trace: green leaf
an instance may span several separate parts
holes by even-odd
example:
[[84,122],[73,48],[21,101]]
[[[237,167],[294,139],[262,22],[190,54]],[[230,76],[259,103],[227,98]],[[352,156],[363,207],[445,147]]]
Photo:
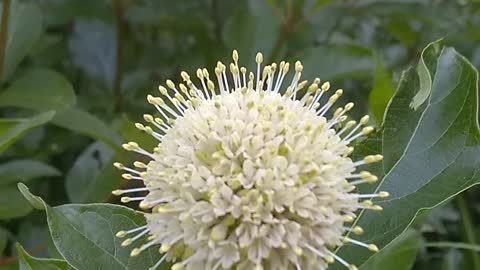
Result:
[[45,203],[42,198],[41,198],[38,196],[36,196],[31,193],[26,185],[22,183],[18,183],[17,188],[18,186],[18,189],[24,197],[26,199],[27,199],[30,204],[35,208],[40,210],[44,210],[45,208]]
[[24,216],[31,212],[32,208],[30,204],[19,191],[16,187],[16,185],[8,185],[0,187],[0,220],[6,219],[10,219]]
[[11,1],[8,29],[8,34],[5,52],[5,58],[3,78],[0,78],[3,81],[8,80],[14,72],[19,64],[29,52],[41,35],[43,30],[42,23],[42,14],[38,7],[33,3],[29,3],[18,1]]
[[415,260],[418,248],[419,248],[419,235],[413,230],[408,230],[392,242],[378,253],[373,256],[360,267],[361,270],[382,270],[386,269],[391,270],[406,270],[411,269]]
[[321,75],[321,80],[327,80],[334,81],[343,79],[347,77],[351,78],[358,77],[364,77],[370,75],[373,69],[373,59],[371,51],[369,49],[355,45],[329,44],[307,49],[300,57],[304,66],[303,75],[306,79],[310,80]]
[[0,94],[0,107],[17,107],[42,111],[49,110],[54,110],[59,111],[74,106],[76,100],[74,91],[72,85],[64,77],[64,76],[54,71],[43,69],[34,69],[28,71],[19,78],[13,82],[11,86]]
[[62,173],[55,168],[47,164],[34,160],[15,160],[4,163],[0,165],[0,186],[8,184],[15,183],[20,181],[25,182],[35,178],[44,177],[51,177],[60,176]]
[[369,104],[370,110],[373,114],[378,123],[381,123],[383,118],[384,113],[389,101],[394,93],[394,88],[393,88],[391,75],[384,65],[382,59],[378,58],[376,60],[374,76],[374,84],[369,96]]
[[[51,207],[44,203],[47,215],[48,224],[53,241],[57,249],[67,262],[78,270],[104,269],[107,270],[129,270],[146,269],[155,264],[160,257],[157,247],[150,248],[136,257],[129,257],[131,248],[121,246],[122,239],[115,237],[117,231],[135,228],[145,224],[145,220],[142,214],[126,207],[108,204],[89,204],[79,205],[73,204]],[[30,193],[26,187],[19,185],[27,198],[39,198]],[[137,243],[141,243],[140,239]]]
[[42,113],[34,117],[27,119],[0,119],[0,153],[2,152],[23,135],[30,130],[36,127],[46,123],[52,119],[55,114],[56,113],[51,111],[49,112]]
[[272,8],[264,1],[250,0],[245,2],[245,5],[240,5],[235,13],[227,22],[224,28],[223,35],[225,43],[230,50],[237,49],[241,57],[250,61],[254,58],[256,53],[260,51],[264,54],[264,57],[269,57],[275,45],[275,40],[280,33],[280,20],[273,12]]
[[56,259],[42,259],[33,257],[26,252],[21,245],[17,243],[16,248],[18,253],[20,266],[19,270],[63,270],[74,269],[68,265],[65,261]]
[[[383,151],[384,159],[383,165],[376,171],[379,176],[384,176],[375,189],[391,192],[388,200],[379,202],[384,208],[383,212],[362,211],[355,223],[365,229],[365,234],[359,239],[383,247],[401,234],[411,223],[420,210],[432,208],[451,198],[462,191],[479,183],[480,157],[480,135],[478,127],[478,73],[470,63],[453,49],[445,46],[439,41],[429,45],[424,52],[419,66],[423,71],[407,70],[403,75],[398,88],[386,113],[383,136],[381,143],[377,140],[372,143],[373,147],[365,148],[358,154],[366,154],[372,151]],[[368,251],[350,247],[340,248],[339,255],[353,263],[359,264],[365,261],[372,254]],[[427,98],[416,99],[416,110],[410,106],[412,99],[428,92]],[[420,83],[431,79],[431,88],[425,87],[430,84]]]
[[99,119],[95,116],[85,111],[78,109],[73,108],[71,109],[67,109],[63,111],[58,113],[52,122],[56,125],[91,137],[101,141],[107,144],[113,148],[118,149],[121,141],[119,135],[109,127],[106,123]]
[[[112,162],[113,152],[109,147],[99,142],[97,142],[92,144],[82,152],[78,158],[75,161],[72,167],[67,174],[65,182],[66,186],[67,194],[72,202],[77,203],[83,203],[91,201],[98,201],[104,199],[105,195],[101,198],[92,198],[91,194],[97,193],[99,186],[103,184],[102,182],[110,180],[103,177],[99,177],[103,169],[107,167],[113,167]],[[108,195],[112,189],[107,189]],[[120,179],[120,175],[117,175],[117,179]]]

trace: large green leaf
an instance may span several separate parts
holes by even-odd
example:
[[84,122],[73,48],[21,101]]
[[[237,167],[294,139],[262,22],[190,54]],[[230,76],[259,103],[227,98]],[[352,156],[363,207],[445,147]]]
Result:
[[[445,46],[441,40],[429,45],[423,52],[418,73],[411,69],[404,73],[386,114],[382,142],[376,138],[366,141],[370,146],[361,148],[357,154],[382,151],[385,159],[382,166],[378,166],[374,169],[379,176],[384,176],[375,189],[389,191],[391,195],[386,201],[379,202],[384,208],[383,212],[364,211],[360,213],[356,223],[365,229],[365,233],[360,239],[366,242],[372,242],[384,247],[404,231],[410,224],[420,210],[434,207],[479,182],[480,156],[480,138],[477,115],[478,111],[478,73],[470,63],[453,49]],[[372,254],[367,251],[349,246],[339,249],[339,254],[352,263],[361,264]]]
[[61,172],[55,168],[47,164],[34,160],[15,160],[0,164],[0,186],[8,184],[15,183],[20,181],[24,182],[35,178],[44,177],[52,177],[61,175]]
[[5,57],[3,78],[0,78],[3,81],[11,77],[18,65],[30,51],[35,43],[41,35],[43,30],[42,23],[42,14],[38,7],[32,2],[28,3],[19,1],[11,1],[8,28],[8,33],[5,51]]
[[72,85],[64,77],[64,76],[54,71],[42,69],[34,69],[28,71],[19,78],[13,82],[11,86],[0,94],[0,107],[10,106],[43,111],[46,110],[54,110],[59,111],[73,106],[76,101],[75,94]]
[[46,123],[52,119],[56,112],[46,112],[38,115],[34,117],[27,119],[0,119],[0,153],[4,151],[6,148],[17,140],[24,134],[33,128],[41,125]]
[[417,251],[419,247],[419,241],[420,239],[418,233],[413,230],[408,230],[396,239],[388,246],[373,256],[360,267],[361,270],[408,270],[412,267],[416,257]]
[[56,259],[42,259],[33,257],[26,252],[20,244],[17,244],[16,247],[18,253],[19,259],[19,263],[20,267],[19,270],[68,270],[73,268],[68,265],[65,261]]
[[31,194],[25,185],[19,183],[19,188],[26,198],[36,207],[43,207],[46,211],[48,224],[55,246],[67,262],[78,270],[90,270],[94,269],[111,270],[133,270],[146,269],[156,263],[160,256],[157,246],[152,248],[135,257],[129,257],[130,249],[121,246],[122,239],[115,238],[116,231],[132,229],[144,225],[145,220],[142,214],[126,207],[108,204],[88,204],[80,205],[72,204],[52,207],[44,203],[42,199]]

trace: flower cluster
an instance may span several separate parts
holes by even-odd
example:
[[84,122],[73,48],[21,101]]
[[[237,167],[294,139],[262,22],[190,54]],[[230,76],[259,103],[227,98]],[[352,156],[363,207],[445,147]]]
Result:
[[144,192],[146,196],[122,197],[122,202],[139,201],[139,208],[152,210],[145,214],[147,225],[118,233],[118,237],[127,237],[121,245],[126,246],[148,236],[148,240],[130,252],[133,257],[157,244],[163,257],[151,269],[156,269],[165,260],[172,261],[172,270],[187,269],[232,269],[247,270],[326,269],[330,263],[337,261],[350,269],[357,269],[334,253],[334,248],[349,242],[378,252],[377,246],[352,239],[349,235],[362,233],[362,227],[347,225],[353,222],[359,209],[382,210],[380,206],[374,204],[371,198],[388,196],[387,192],[360,194],[356,192],[356,185],[377,182],[377,177],[366,171],[357,172],[356,168],[364,164],[381,161],[382,155],[371,155],[357,161],[350,159],[353,141],[372,132],[373,128],[366,125],[370,117],[364,116],[359,122],[348,120],[347,113],[353,106],[352,102],[335,110],[331,109],[344,91],[338,90],[327,96],[331,84],[316,79],[310,84],[300,79],[303,67],[300,62],[295,62],[293,78],[287,88],[283,87],[290,65],[285,62],[262,66],[262,54],[256,54],[256,75],[239,66],[238,54],[235,50],[227,77],[227,67],[219,61],[215,69],[216,84],[206,69],[197,69],[199,84],[195,84],[186,72],[180,73],[184,83],[176,84],[168,79],[165,86],[159,86],[160,97],[148,96],[148,102],[158,110],[156,116],[144,114],[147,125],[137,123],[136,127],[159,140],[158,145],[151,153],[133,142],[123,144],[124,149],[147,156],[149,163],[135,162],[133,169],[116,162],[115,167],[125,171],[123,178],[142,181],[146,187],[112,191],[116,195]]

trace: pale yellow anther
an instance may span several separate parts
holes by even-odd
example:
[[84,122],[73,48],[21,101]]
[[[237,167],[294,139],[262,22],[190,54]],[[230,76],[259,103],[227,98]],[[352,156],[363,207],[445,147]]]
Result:
[[358,269],[355,265],[351,264],[348,266],[348,269],[351,270],[358,270]]
[[351,103],[347,103],[345,106],[345,110],[347,111],[349,111],[354,107],[354,103],[353,102],[349,102]]
[[343,122],[347,120],[348,118],[349,117],[344,115],[339,118],[339,122]]
[[378,247],[374,244],[369,244],[368,247],[369,250],[374,252],[378,252],[379,251]]
[[367,135],[374,131],[374,128],[369,126],[370,127],[367,127],[363,128],[361,132],[363,135]]
[[263,266],[261,264],[257,264],[254,269],[255,270],[264,270]]
[[308,98],[306,102],[306,105],[310,105],[313,101],[313,97],[311,96],[309,97]]
[[122,231],[118,231],[116,234],[116,237],[121,238],[125,237],[126,235],[126,231],[120,230]]
[[208,79],[209,77],[209,73],[207,69],[205,68],[203,68],[202,71],[204,77]]
[[189,81],[190,79],[190,77],[187,72],[183,71],[182,70],[181,75],[182,79],[185,81]]
[[207,83],[207,88],[212,92],[214,92],[215,88],[215,86],[213,82],[209,80]]
[[122,203],[127,203],[131,201],[131,198],[129,197],[122,197],[121,200]]
[[378,193],[380,194],[378,194],[380,198],[385,198],[389,197],[390,194],[388,193],[390,192],[382,191],[380,192]]
[[382,211],[383,209],[384,208],[379,205],[375,205],[371,207],[371,210],[376,211]]
[[139,123],[135,123],[135,127],[138,129],[143,131],[144,129],[145,131],[145,126],[143,124]]
[[122,163],[116,162],[113,164],[117,169],[123,170],[125,167]]
[[170,250],[172,246],[169,244],[165,243],[163,244],[162,244],[159,250],[160,253],[164,253],[169,251]]
[[382,160],[383,158],[383,156],[379,155],[369,155],[367,156],[363,159],[366,164],[377,162]]
[[132,164],[137,168],[147,168],[147,165],[144,163],[139,161],[136,161]]
[[364,200],[362,203],[364,206],[369,207],[373,206],[373,202],[370,200]]
[[202,69],[198,68],[200,69],[197,69],[196,73],[197,77],[201,80],[203,80],[204,76],[203,75]]
[[360,121],[361,124],[364,125],[368,123],[370,117],[367,115],[366,115],[362,117]]
[[287,62],[286,61],[284,68],[283,69],[283,73],[286,73],[284,74],[288,73],[290,64]]
[[149,208],[149,204],[145,201],[141,201],[139,204],[139,207],[142,209],[147,209]]
[[344,154],[347,156],[348,156],[353,153],[354,149],[354,147],[348,147]]
[[143,131],[147,133],[148,134],[152,134],[153,133],[153,129],[149,126],[144,126],[144,127]]
[[327,91],[331,88],[329,87],[331,86],[329,81],[327,81],[323,83],[321,87],[321,88],[323,91]]
[[341,96],[343,93],[343,89],[339,89],[337,90],[336,90],[335,94],[339,96]]
[[221,75],[221,69],[219,67],[215,67],[214,71],[217,77],[220,77]]
[[130,256],[133,257],[138,256],[141,252],[142,251],[138,248],[135,248],[131,251]]
[[339,95],[335,94],[330,97],[328,102],[332,104],[336,102],[339,98]]
[[125,180],[129,180],[133,179],[133,176],[131,174],[125,173],[123,175],[122,173],[122,178],[127,179]]
[[237,50],[233,50],[232,57],[235,62],[237,62],[239,59],[239,55]]
[[280,246],[280,248],[285,249],[289,248],[288,247],[288,245],[284,242],[282,242]]
[[315,84],[319,85],[321,81],[320,78],[319,79],[318,77],[314,79],[313,84]]
[[256,55],[256,56],[255,60],[257,64],[259,64],[263,62],[263,56],[261,52],[258,52]]
[[175,85],[173,81],[168,79],[167,81],[166,79],[166,84],[168,88],[173,89],[175,88]]
[[308,83],[308,82],[309,81],[306,80],[302,81],[302,82],[298,84],[297,89],[298,90],[300,90],[304,88]]
[[185,85],[181,83],[180,85],[179,83],[179,86],[180,90],[184,93],[188,93],[188,89]]
[[309,86],[307,91],[310,93],[311,93],[315,92],[318,88],[318,84],[312,83],[314,84],[312,84]]
[[341,112],[342,114],[343,109],[344,108],[340,107],[336,109],[333,115],[333,117],[337,117]]
[[292,250],[298,255],[296,256],[302,256],[303,254],[303,250],[301,248],[297,247]]
[[133,240],[130,238],[126,239],[121,243],[122,248],[123,247],[124,247],[128,246],[133,243]]
[[349,129],[355,126],[356,125],[356,121],[352,120],[350,121],[349,121],[345,124],[345,128],[348,129]]
[[335,260],[333,256],[328,255],[324,257],[325,261],[329,264],[331,264],[335,262]]
[[143,117],[146,122],[151,123],[154,121],[154,117],[152,115],[148,114],[144,114]]
[[118,190],[114,190],[113,189],[112,194],[118,196],[122,194],[123,194],[123,190],[116,189]]
[[182,270],[183,268],[183,264],[179,263],[174,264],[171,268],[171,270]]
[[364,230],[359,226],[355,226],[351,231],[356,235],[360,235],[364,233]]
[[298,73],[302,72],[303,70],[303,66],[301,62],[300,61],[296,61],[295,64],[295,72]]

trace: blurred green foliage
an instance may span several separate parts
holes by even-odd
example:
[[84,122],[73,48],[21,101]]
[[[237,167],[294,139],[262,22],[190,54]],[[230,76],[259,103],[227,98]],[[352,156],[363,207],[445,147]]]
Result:
[[[305,67],[304,78],[311,80],[316,77],[331,81],[334,88],[344,88],[348,100],[355,101],[354,117],[370,112],[381,125],[384,110],[404,69],[416,64],[425,45],[442,37],[464,55],[478,68],[480,64],[480,2],[472,0],[211,0],[3,0],[1,8],[0,49],[0,217],[0,270],[17,269],[20,260],[20,269],[50,269],[66,267],[58,260],[40,260],[25,253],[22,247],[15,248],[15,242],[20,242],[27,252],[36,257],[60,258],[47,229],[44,212],[31,212],[32,208],[17,189],[16,181],[26,182],[51,205],[67,203],[116,202],[109,192],[124,184],[111,164],[115,161],[128,161],[132,158],[119,149],[121,141],[132,140],[151,146],[152,141],[134,128],[133,123],[152,110],[145,100],[145,95],[156,91],[158,84],[170,78],[178,81],[181,70],[192,72],[199,67],[213,68],[217,60],[228,61],[232,50],[238,49],[242,62],[252,66],[255,53],[261,50],[268,61],[302,60]],[[390,266],[380,259],[373,259],[364,269],[425,269],[468,270],[477,268],[471,252],[458,249],[429,247],[425,244],[433,241],[470,242],[474,238],[480,239],[480,205],[478,190],[473,189],[463,195],[466,204],[448,203],[417,218],[414,229],[391,245],[396,248],[382,251],[386,257],[406,257],[405,264]],[[465,223],[466,215],[471,219],[470,225]]]

